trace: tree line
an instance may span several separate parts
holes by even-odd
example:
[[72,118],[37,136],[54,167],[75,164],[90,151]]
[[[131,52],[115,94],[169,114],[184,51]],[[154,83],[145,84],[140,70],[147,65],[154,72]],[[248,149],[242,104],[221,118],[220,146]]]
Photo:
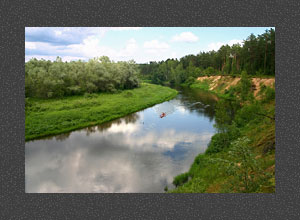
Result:
[[173,84],[178,84],[186,82],[186,80],[206,75],[240,75],[243,71],[251,75],[264,75],[275,76],[275,30],[271,28],[272,29],[266,30],[263,34],[256,36],[252,34],[244,41],[243,45],[235,44],[231,46],[227,45],[223,45],[218,51],[201,52],[196,55],[189,55],[185,56],[180,59],[169,59],[159,62],[151,62],[148,64],[140,64],[141,75],[145,79],[150,80],[154,83],[159,84],[164,84],[168,83]]
[[38,60],[34,58],[25,63],[25,97],[50,98],[74,95],[78,95],[86,93],[103,92],[115,92],[118,90],[131,89],[139,86],[138,71],[138,65],[133,61],[123,62],[116,62],[110,61],[108,57],[103,56],[103,57],[91,59],[87,62],[81,61],[63,62],[59,56],[55,61]]

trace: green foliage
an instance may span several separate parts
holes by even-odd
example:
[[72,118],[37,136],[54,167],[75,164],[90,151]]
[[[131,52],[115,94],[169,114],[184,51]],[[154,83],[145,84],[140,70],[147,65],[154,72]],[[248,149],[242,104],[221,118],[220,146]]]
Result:
[[234,123],[233,125],[229,126],[228,127],[228,131],[223,133],[217,133],[214,135],[213,135],[206,151],[205,150],[205,154],[212,154],[217,153],[223,151],[229,147],[232,141],[239,137],[240,135],[240,131],[236,126]]
[[124,97],[129,98],[133,96],[133,93],[130,91],[126,91],[128,92],[124,93]]
[[210,84],[208,80],[204,80],[201,82],[197,81],[193,83],[188,87],[192,88],[196,88],[201,89],[208,91],[209,89],[209,84]]
[[228,99],[220,99],[217,104],[215,110],[215,119],[216,123],[215,126],[218,130],[220,132],[225,132],[227,131],[229,126],[232,124],[232,120],[234,119],[235,114],[240,108],[240,104],[237,100],[233,99],[234,100]]
[[[246,105],[237,112],[235,118],[235,123],[236,123],[238,127],[242,127],[246,126],[249,122],[254,120],[258,118],[258,114],[262,113],[263,111],[262,107],[260,103],[256,102],[256,103],[250,105]],[[257,119],[260,120],[260,119],[261,118]]]
[[195,82],[195,78],[191,76],[184,82],[186,82],[188,86],[189,86]]
[[63,63],[59,57],[54,62],[42,60],[32,59],[25,63],[25,93],[26,97],[47,98],[56,98],[73,95],[81,95],[85,93],[90,93],[105,92],[114,93],[118,90],[131,89],[139,87],[138,72],[138,67],[134,61],[122,62],[117,62],[117,63],[110,61],[108,57],[95,58],[85,62],[80,61],[64,62]]
[[225,149],[223,148],[227,148],[230,144],[230,141],[228,133],[217,133],[212,137],[207,149],[205,153],[207,154],[211,154],[220,152],[221,151]]
[[270,87],[266,87],[263,97],[263,102],[266,102],[267,103],[271,101],[271,100],[275,100],[275,89]]
[[188,181],[189,175],[188,173],[183,173],[179,175],[178,175],[174,178],[173,183],[176,187],[184,184],[184,183]]
[[[156,62],[151,62],[148,64],[139,64],[142,78],[152,79],[152,83],[161,84],[166,80],[172,84],[180,84],[185,82],[190,77],[197,77],[207,75],[231,75],[233,76],[240,75],[243,70],[251,76],[257,75],[262,76],[275,76],[275,30],[271,28],[261,35],[256,36],[252,34],[245,40],[243,45],[235,44],[231,46],[227,45],[223,45],[218,51],[201,52],[196,55],[187,55],[179,59],[168,59],[164,61]],[[249,86],[246,81],[242,86],[241,91],[243,91],[242,96],[243,100],[247,100],[247,94],[245,94]]]
[[167,192],[179,193],[198,192],[220,192],[224,193],[241,192],[245,193],[254,192],[259,192],[270,193],[275,191],[275,173],[274,169],[275,163],[274,151],[275,147],[275,125],[274,121],[275,107],[274,105],[275,93],[274,89],[261,85],[263,100],[253,100],[250,95],[251,91],[251,84],[249,79],[244,71],[242,80],[235,86],[230,87],[226,92],[226,98],[219,100],[216,106],[215,123],[218,133],[213,135],[207,149],[204,154],[199,154],[195,159],[190,169],[187,173],[177,176],[177,187],[173,190]]
[[232,146],[229,152],[230,159],[229,166],[226,167],[226,173],[234,178],[230,178],[230,185],[231,185],[230,189],[236,192],[242,192],[246,193],[253,192],[257,192],[262,184],[266,182],[269,177],[269,175],[263,172],[259,163],[250,147],[250,141],[247,137],[242,137],[233,142],[232,141]]
[[168,193],[204,193],[207,187],[207,183],[201,178],[200,177],[196,177],[192,179],[193,180],[186,183],[185,184],[178,187],[173,190],[169,190]]
[[216,71],[213,67],[207,67],[209,68],[205,69],[203,73],[205,74],[203,75],[209,75],[207,76],[215,75]]
[[116,94],[92,94],[86,93],[85,95],[77,96],[71,96],[62,98],[45,100],[46,99],[26,98],[25,101],[25,139],[30,140],[44,136],[58,134],[80,128],[98,124],[118,118],[167,100],[172,99],[177,93],[177,91],[170,88],[151,84],[142,84],[141,87],[131,90],[126,90]]
[[84,97],[90,99],[98,97],[97,96],[97,94],[84,93]]

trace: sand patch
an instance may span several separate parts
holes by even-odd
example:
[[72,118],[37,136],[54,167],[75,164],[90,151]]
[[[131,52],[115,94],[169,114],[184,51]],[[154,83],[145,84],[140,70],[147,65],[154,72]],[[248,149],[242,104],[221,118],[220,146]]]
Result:
[[[198,81],[203,82],[204,80],[208,80],[209,82],[209,90],[215,90],[221,87],[222,87],[222,91],[228,90],[231,86],[234,86],[238,84],[241,78],[240,77],[222,76],[205,76],[201,77],[198,77],[197,79]],[[254,96],[257,97],[260,90],[260,86],[261,84],[269,87],[274,87],[275,83],[275,78],[252,78],[252,88],[254,92]]]

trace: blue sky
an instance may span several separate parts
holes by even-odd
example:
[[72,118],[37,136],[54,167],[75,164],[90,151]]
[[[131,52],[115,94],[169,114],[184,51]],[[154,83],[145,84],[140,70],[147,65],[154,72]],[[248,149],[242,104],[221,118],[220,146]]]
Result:
[[79,60],[87,60],[94,57],[107,56],[112,60],[117,61],[127,61],[132,59],[139,63],[145,63],[151,61],[158,61],[165,60],[169,58],[180,58],[189,54],[197,54],[202,51],[218,50],[223,45],[227,44],[242,43],[252,33],[256,35],[264,33],[266,29],[270,29],[270,27],[25,27],[25,62],[34,57],[38,59],[54,60],[58,56],[62,57],[63,61]]

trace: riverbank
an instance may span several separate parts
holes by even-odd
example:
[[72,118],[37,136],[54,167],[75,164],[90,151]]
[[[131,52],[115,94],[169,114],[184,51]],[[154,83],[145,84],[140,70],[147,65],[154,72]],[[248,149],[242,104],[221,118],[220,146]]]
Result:
[[[192,83],[188,87],[195,88],[200,88],[207,91],[211,91],[223,98],[219,100],[216,107],[215,124],[218,131],[212,138],[205,153],[198,155],[195,159],[188,172],[179,175],[175,177],[173,183],[177,188],[167,191],[171,193],[190,193],[194,192],[199,193],[247,193],[251,192],[262,193],[271,193],[275,192],[275,97],[274,82],[270,87],[260,83],[260,90],[254,95],[253,79],[245,78],[236,80],[233,78],[222,79],[223,83],[214,82],[217,86],[211,87],[213,83],[211,80],[204,79],[199,82]],[[226,84],[231,86],[225,89]]]
[[[214,93],[222,97],[226,98],[230,92],[230,90],[238,85],[241,80],[241,76],[204,76],[202,77],[198,77],[196,81],[190,85],[189,84],[190,88],[200,88]],[[259,78],[261,77],[252,77],[248,76],[250,80],[251,84],[251,89],[255,98],[260,99],[262,94],[261,90],[266,87],[276,88],[275,87],[275,77]]]
[[100,124],[146,108],[173,98],[177,95],[177,91],[170,88],[157,85],[143,83],[140,88],[129,90],[125,90],[116,94],[107,94],[103,93],[99,94],[91,94],[83,96],[75,96],[58,99],[29,99],[26,104],[25,111],[25,140],[27,141],[47,136],[54,135],[70,131],[89,126]]

